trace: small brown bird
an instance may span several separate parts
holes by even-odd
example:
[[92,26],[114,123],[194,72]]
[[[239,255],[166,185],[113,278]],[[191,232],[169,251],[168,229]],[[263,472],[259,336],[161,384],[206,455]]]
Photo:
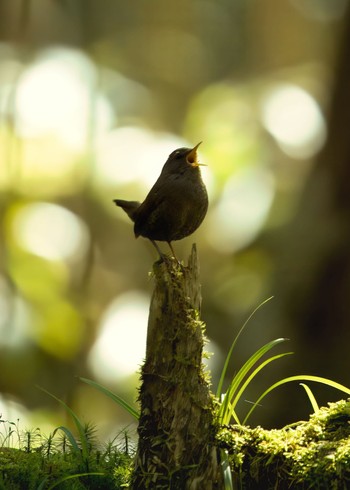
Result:
[[166,241],[176,258],[171,242],[191,235],[201,224],[207,212],[208,206],[208,197],[206,189],[201,177],[199,166],[204,164],[198,163],[197,154],[199,143],[193,148],[180,148],[172,152],[163,167],[161,174],[142,203],[136,201],[114,200],[115,204],[123,209],[134,223],[134,229],[135,237],[142,236],[148,238],[156,248],[162,259],[163,254],[155,241]]

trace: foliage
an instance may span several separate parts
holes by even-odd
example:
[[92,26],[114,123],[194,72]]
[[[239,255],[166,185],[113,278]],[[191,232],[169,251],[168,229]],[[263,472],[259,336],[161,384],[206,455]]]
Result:
[[[320,409],[313,393],[305,381],[321,383],[350,394],[350,390],[336,382],[318,376],[300,375],[283,378],[266,389],[252,406],[241,423],[236,411],[236,407],[247,387],[266,365],[291,352],[268,356],[269,351],[287,339],[277,339],[264,345],[249,357],[230,382],[219,404],[217,440],[220,452],[224,489],[231,490],[236,487],[249,489],[262,488],[338,488],[350,480],[349,464],[350,460],[350,401],[340,401]],[[0,421],[3,425],[3,432],[0,436],[0,489],[13,490],[22,489],[50,490],[58,487],[62,489],[116,489],[129,487],[132,471],[132,450],[130,451],[128,434],[126,430],[119,434],[113,441],[102,447],[96,441],[95,427],[91,424],[84,423],[70,407],[50,392],[42,390],[61,404],[73,420],[78,437],[68,427],[59,426],[45,439],[38,430],[20,431],[19,422]],[[260,427],[252,429],[245,424],[252,412],[266,395],[284,383],[299,381],[306,393],[314,412],[309,421],[291,425],[279,430],[265,430]],[[100,384],[82,377],[83,382],[103,393],[138,420],[139,412],[129,403]],[[223,386],[228,366],[238,339],[250,319],[267,300],[254,310],[234,339],[224,364],[217,390],[217,397]],[[228,425],[233,417],[237,425]],[[119,445],[122,437],[124,446]]]
[[[225,425],[230,424],[232,417],[237,424],[241,424],[240,419],[236,411],[236,407],[247,387],[255,378],[258,373],[266,366],[272,362],[292,353],[293,352],[287,352],[264,358],[272,348],[287,340],[282,338],[271,341],[264,345],[251,355],[231,380],[227,388],[226,393],[221,394],[227,369],[238,340],[250,320],[260,307],[272,298],[269,298],[257,306],[245,322],[233,341],[225,361],[217,388],[217,396],[221,401],[218,413],[218,420],[220,425]],[[314,411],[318,411],[318,404],[309,386],[302,382],[309,381],[319,383],[336,389],[350,395],[350,389],[338,383],[323,377],[308,375],[297,375],[281,379],[266,389],[259,397],[245,416],[243,420],[242,425],[246,424],[251,414],[260,403],[264,397],[276,388],[284,384],[291,382],[300,381],[305,390]]]
[[[328,489],[346,488],[350,483],[350,401],[342,400],[320,409],[310,417],[309,421],[303,422],[277,430],[266,430],[260,427],[252,428],[241,425],[232,425],[221,428],[217,437],[220,448],[227,456],[233,476],[233,488],[255,489],[320,488]],[[0,490],[48,490],[53,488],[79,490],[88,489],[121,489],[127,487],[132,467],[132,453],[127,452],[123,441],[125,433],[121,434],[113,441],[101,447],[95,442],[90,446],[89,459],[90,476],[82,473],[81,458],[72,448],[64,431],[57,431],[55,436],[44,437],[38,430],[34,431],[33,445],[28,446],[28,431],[20,431],[17,423],[1,420],[6,432],[11,426],[13,438],[12,444],[18,446],[10,448],[8,435],[1,439],[0,458]],[[93,472],[103,474],[93,476]],[[229,472],[224,472],[229,479]]]
[[138,420],[140,415],[138,411],[122,398],[118,395],[107,389],[107,388],[96,382],[85,378],[80,378],[80,380],[89,385],[95,388],[101,392],[106,395],[113,401],[123,408],[125,410],[137,420]]
[[[310,426],[316,426],[324,413],[324,418],[328,416],[324,409],[320,411],[316,400],[309,386],[302,382],[308,381],[320,383],[350,394],[350,390],[344,386],[331,380],[322,377],[307,375],[300,375],[283,378],[267,388],[253,405],[246,415],[242,423],[240,421],[236,411],[236,407],[248,385],[253,381],[255,377],[266,365],[291,353],[285,353],[263,358],[273,348],[288,339],[276,339],[259,348],[243,365],[238,371],[229,384],[226,393],[222,395],[218,410],[218,420],[219,426],[228,428],[220,431],[219,438],[221,445],[220,455],[224,481],[225,490],[234,489],[231,468],[235,475],[240,474],[245,460],[243,452],[236,451],[237,447],[241,448],[245,442],[248,454],[252,441],[255,448],[256,440],[245,441],[241,434],[261,434],[261,430],[265,434],[263,440],[269,442],[264,445],[271,461],[275,460],[276,447],[278,448],[277,455],[285,446],[285,441],[291,434],[299,436],[300,430],[294,429],[290,433],[290,426],[278,431],[264,431],[260,428],[252,430],[245,425],[251,414],[265,396],[277,387],[289,382],[302,381],[301,385],[305,390],[315,414],[310,421]],[[82,381],[97,389],[105,394],[138,420],[140,414],[128,403],[96,382],[82,378]],[[272,298],[270,298],[258,306],[247,319],[234,340],[229,351],[223,367],[217,390],[217,397],[219,398],[231,357],[239,337],[246,327],[249,321],[259,308]],[[264,461],[258,458],[254,462],[258,476],[257,479],[260,483],[260,472],[264,466]],[[227,433],[231,435],[232,448],[221,443],[227,439]],[[236,421],[237,426],[228,426],[232,418]],[[335,409],[343,408],[345,402],[339,402]],[[347,454],[347,444],[345,440],[343,453]],[[276,434],[283,434],[281,438],[277,438],[277,447],[275,440]],[[301,482],[305,481],[302,472],[299,476]],[[286,471],[283,465],[281,480]],[[297,477],[293,474],[293,482],[298,482]],[[294,459],[288,456],[290,460]]]
[[[251,414],[260,403],[264,397],[277,387],[290,382],[301,381],[310,381],[320,383],[344,392],[350,395],[350,390],[346,387],[326,378],[308,375],[298,375],[285,378],[278,381],[265,390],[253,405],[246,415],[242,423],[240,421],[236,411],[236,407],[247,387],[254,380],[256,376],[266,365],[287,355],[291,354],[291,352],[284,353],[269,357],[263,361],[264,356],[273,348],[288,339],[277,339],[266,344],[256,351],[243,365],[238,371],[230,382],[227,389],[226,393],[220,396],[228,366],[233,352],[239,337],[256,311],[271,298],[258,305],[245,322],[235,338],[231,346],[225,361],[218,385],[217,392],[217,397],[222,399],[218,411],[218,421],[221,426],[227,426],[233,418],[238,426],[241,427],[243,432],[247,427],[245,426]],[[234,488],[229,463],[229,455],[227,450],[221,449],[220,455],[223,473],[225,490],[231,490]],[[315,414],[320,412],[317,402],[313,393],[309,386],[304,383],[300,383],[305,390]],[[235,453],[234,459],[239,468],[240,473],[243,462],[242,456]],[[261,484],[260,475],[257,481]],[[255,463],[260,469],[260,463]],[[274,435],[274,430],[269,433]]]
[[289,488],[298,489],[310,488],[327,489],[349,488],[350,482],[350,401],[342,400],[320,409],[310,417],[309,421],[300,423],[294,426],[288,426],[278,430],[266,430],[259,427],[255,428],[239,425],[233,425],[222,429],[218,436],[219,444],[229,453],[229,460],[236,484],[239,488],[250,489],[263,489],[267,490],[277,488],[281,490]]
[[32,431],[20,431],[19,426],[19,421],[13,422],[1,420],[4,435],[1,435],[0,460],[0,490],[50,490],[54,488],[74,490],[95,489],[120,489],[126,486],[130,478],[133,450],[128,441],[127,431],[122,432],[116,436],[114,440],[104,445],[98,444],[95,437],[95,428],[90,424],[84,424],[79,420],[80,427],[78,439],[68,428],[61,426],[47,437],[43,436],[39,429]]
[[[123,488],[129,479],[132,457],[120,450],[117,445],[110,447],[91,447],[88,458],[89,472],[81,472],[81,458],[61,437],[61,442],[56,444],[48,455],[48,445],[44,443],[40,446],[28,452],[24,447],[20,449],[5,447],[0,448],[0,489],[13,490],[25,489],[30,490],[49,490],[59,484],[59,489],[116,489]],[[66,446],[66,450],[62,451],[62,446]]]

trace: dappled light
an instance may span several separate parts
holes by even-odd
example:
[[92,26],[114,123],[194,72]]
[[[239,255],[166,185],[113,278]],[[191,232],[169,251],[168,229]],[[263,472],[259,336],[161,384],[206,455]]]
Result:
[[7,397],[3,395],[0,395],[0,404],[4,412],[6,409],[6,417],[4,418],[2,413],[0,417],[1,421],[0,428],[0,433],[4,438],[9,434],[5,432],[8,431],[8,426],[6,426],[6,422],[12,422],[20,424],[27,424],[29,412],[24,405],[14,400],[10,397]]
[[264,145],[251,98],[252,94],[241,86],[233,83],[227,83],[215,84],[208,86],[194,98],[187,118],[187,131],[194,139],[200,135],[204,142],[203,150],[208,158],[208,162],[218,180],[219,190],[227,178],[242,167],[260,165]]
[[108,133],[101,140],[96,152],[97,158],[97,175],[101,180],[103,185],[110,185],[119,186],[131,183],[137,183],[147,188],[153,184],[160,172],[161,168],[168,156],[169,149],[188,145],[185,140],[176,135],[164,133],[155,133],[140,127],[120,127]]
[[249,245],[254,239],[265,223],[274,197],[274,179],[272,174],[267,169],[256,168],[242,169],[234,174],[225,184],[221,197],[216,206],[212,209],[208,227],[208,241],[217,249],[222,253],[231,253]]
[[31,330],[31,315],[29,307],[23,299],[19,296],[14,294],[7,285],[4,278],[0,276],[0,346],[6,348],[18,348],[25,347],[30,342]]
[[56,204],[39,202],[34,204],[28,204],[21,207],[15,214],[12,224],[12,229],[13,237],[18,244],[30,252],[49,260],[68,260],[83,256],[86,252],[88,247],[88,231],[86,226],[80,218],[70,211]]
[[[274,304],[262,309],[238,352],[232,372],[254,346],[285,335],[294,341],[293,350],[303,349],[299,364],[310,371],[324,368],[322,345],[313,345],[334,331],[329,347],[330,369],[346,378],[338,353],[349,341],[342,309],[319,313],[331,298],[347,298],[347,264],[347,166],[340,163],[346,152],[331,140],[348,126],[341,120],[330,118],[340,75],[336,68],[347,20],[345,0],[324,1],[300,0],[260,2],[195,2],[134,4],[117,0],[104,4],[93,0],[80,7],[71,2],[14,2],[2,7],[0,18],[0,277],[0,368],[4,374],[0,388],[4,394],[0,414],[17,418],[7,400],[17,399],[18,413],[42,414],[43,424],[56,425],[59,409],[33,387],[40,384],[85,411],[92,389],[82,388],[78,376],[94,379],[135,401],[138,371],[145,355],[148,312],[153,285],[152,264],[158,257],[148,240],[134,238],[133,224],[125,213],[112,202],[117,199],[142,201],[156,181],[169,155],[176,149],[198,145],[200,167],[210,200],[205,220],[192,236],[172,243],[178,259],[186,264],[192,243],[196,242],[201,266],[202,314],[211,341],[206,349],[215,353],[206,363],[216,379],[233,338],[253,309],[271,294],[277,296]],[[106,435],[125,419],[98,395],[91,406],[103,423]],[[287,423],[291,406],[273,410],[269,405],[257,415],[258,422]],[[334,315],[334,325],[318,326]]]
[[112,302],[104,313],[99,326],[99,336],[89,355],[89,363],[95,376],[100,380],[106,382],[113,382],[133,375],[139,368],[145,356],[146,337],[147,329],[147,321],[149,306],[149,297],[142,293],[137,291],[131,291],[122,295]]
[[20,75],[16,92],[16,129],[19,135],[27,138],[53,134],[74,150],[83,150],[89,142],[91,118],[94,117],[94,134],[98,135],[110,126],[114,116],[111,106],[105,96],[98,92],[98,73],[93,63],[82,52],[60,48],[48,50],[41,53],[27,69]]
[[32,338],[36,341],[37,345],[47,353],[57,358],[65,360],[71,359],[78,354],[83,338],[83,325],[79,313],[74,306],[67,301],[60,299],[56,299],[42,306],[41,318],[37,318],[32,328]]
[[300,87],[291,85],[277,85],[269,90],[263,99],[262,108],[262,120],[267,129],[275,139],[283,151],[292,157],[297,158],[308,158],[314,156],[322,147],[326,138],[326,123],[319,106],[313,97]]

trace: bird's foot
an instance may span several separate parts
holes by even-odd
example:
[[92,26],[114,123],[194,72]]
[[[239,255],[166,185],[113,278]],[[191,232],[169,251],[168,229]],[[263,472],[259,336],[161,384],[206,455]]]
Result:
[[163,262],[169,265],[170,265],[175,261],[177,266],[179,266],[181,270],[185,267],[184,266],[182,262],[178,259],[170,242],[167,242],[169,246],[172,253],[172,255],[168,255],[162,252],[159,247],[157,243],[153,240],[152,239],[150,240],[156,249],[159,255],[159,259],[160,260],[156,261],[160,263]]

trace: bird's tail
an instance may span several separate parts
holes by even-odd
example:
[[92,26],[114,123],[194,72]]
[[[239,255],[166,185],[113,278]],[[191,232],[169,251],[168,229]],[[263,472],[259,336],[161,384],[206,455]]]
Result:
[[141,203],[137,201],[129,201],[117,199],[113,200],[115,204],[123,209],[132,221],[135,221],[135,213],[139,207]]

